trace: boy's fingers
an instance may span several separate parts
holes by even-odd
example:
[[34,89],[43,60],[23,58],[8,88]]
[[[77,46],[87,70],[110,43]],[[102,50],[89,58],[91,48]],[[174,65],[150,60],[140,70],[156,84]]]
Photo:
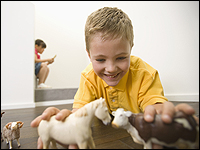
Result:
[[42,118],[43,120],[47,120],[48,121],[49,120],[51,116],[56,115],[60,110],[58,108],[54,107],[49,107],[46,109],[45,110],[42,114]]
[[195,110],[192,108],[193,107],[185,103],[180,103],[182,104],[179,104],[175,107],[176,111],[183,111],[185,114],[192,115],[195,113]]
[[41,138],[39,136],[37,144],[37,149],[43,149],[43,144]]
[[42,119],[43,120],[49,120],[51,116],[56,115],[60,110],[57,108],[53,107],[49,107],[46,109],[45,110],[42,114],[43,115],[41,115],[37,117],[32,121],[30,125],[32,126],[30,127],[38,127],[38,126]]
[[185,103],[180,103],[182,104],[179,104],[175,107],[176,111],[182,111],[186,114],[189,115],[193,115],[194,118],[198,125],[199,125],[199,119],[196,115],[195,117],[195,111],[193,107]]
[[197,116],[193,115],[194,118],[197,124],[199,125],[199,118]]
[[65,121],[64,120],[65,118],[69,116],[72,112],[70,110],[66,109],[62,109],[56,116],[56,119],[59,120]]
[[145,121],[150,122],[152,122],[154,119],[154,117],[156,113],[156,111],[153,105],[149,105],[145,107],[144,116]]
[[41,115],[39,116],[32,121],[30,125],[32,126],[30,127],[38,127],[39,124],[42,119],[42,116]]
[[74,145],[69,145],[68,149],[78,149],[78,145],[76,144],[72,144]]
[[162,120],[166,123],[171,123],[172,119],[173,116],[175,112],[175,108],[172,102],[165,102],[164,104],[163,102],[163,106],[162,117],[161,115]]

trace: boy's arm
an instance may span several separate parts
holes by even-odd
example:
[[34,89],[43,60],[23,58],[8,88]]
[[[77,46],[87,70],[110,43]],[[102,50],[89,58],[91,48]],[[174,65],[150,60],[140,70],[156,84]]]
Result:
[[[156,69],[151,75],[149,73],[145,73],[143,76],[143,78],[140,89],[138,95],[138,101],[139,107],[140,107],[143,112],[145,108],[145,107],[149,106],[147,105],[159,104],[159,105],[169,100],[164,96],[163,88],[159,77],[158,71],[157,73]],[[158,108],[159,110],[159,107]]]
[[38,59],[36,53],[35,56],[35,63],[44,62],[48,62],[48,64],[52,63],[54,60],[54,58],[42,59]]

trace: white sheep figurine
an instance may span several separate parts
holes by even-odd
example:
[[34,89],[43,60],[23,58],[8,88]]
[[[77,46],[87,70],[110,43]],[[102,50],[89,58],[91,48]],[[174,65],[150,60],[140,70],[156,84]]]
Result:
[[64,121],[57,121],[54,116],[51,117],[49,121],[43,120],[40,123],[38,127],[38,133],[43,143],[43,149],[48,149],[50,142],[52,142],[52,148],[57,148],[56,145],[56,141],[63,144],[67,145],[72,144],[77,144],[80,149],[85,149],[89,147],[89,148],[93,149],[95,148],[95,144],[92,137],[91,124],[92,126],[92,120],[95,116],[101,120],[102,120],[105,125],[109,124],[111,120],[111,117],[108,111],[107,105],[105,101],[105,99],[101,98],[100,99],[92,101],[68,116]]
[[3,128],[3,132],[2,135],[3,133],[3,138],[6,139],[6,143],[9,144],[9,149],[12,149],[12,141],[16,139],[18,144],[18,147],[20,147],[19,139],[20,137],[20,127],[21,129],[24,123],[20,121],[16,121],[18,122],[10,122],[6,124]]
[[154,121],[150,123],[145,121],[144,118],[144,114],[142,113],[135,114],[129,111],[124,111],[124,109],[123,108],[119,108],[115,111],[111,113],[115,116],[112,122],[112,126],[115,128],[121,128],[126,129],[136,143],[143,144],[145,149],[152,149],[152,143],[158,144],[160,145],[179,148],[184,149],[194,149],[199,148],[199,126],[196,122],[192,115],[191,116],[187,115],[180,111],[176,112],[174,117],[172,123],[168,124],[164,123],[161,118],[161,115],[156,115]]

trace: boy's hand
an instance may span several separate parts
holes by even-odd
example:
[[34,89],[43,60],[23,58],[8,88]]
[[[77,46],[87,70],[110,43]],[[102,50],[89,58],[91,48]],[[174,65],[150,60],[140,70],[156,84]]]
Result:
[[54,58],[49,58],[48,60],[48,64],[52,64],[54,62]]
[[[148,122],[152,122],[154,120],[154,116],[157,112],[157,114],[161,114],[162,116],[162,120],[166,123],[171,123],[173,117],[175,112],[179,111],[183,111],[185,114],[190,115],[194,115],[195,111],[191,106],[185,103],[177,104],[179,105],[174,106],[172,102],[167,101],[162,104],[160,103],[152,105],[148,105],[145,109],[144,114],[145,120]],[[196,121],[198,121],[197,119]]]
[[[41,120],[49,120],[51,116],[56,115],[56,119],[62,121],[72,113],[71,111],[66,109],[60,110],[58,108],[54,107],[49,107],[42,113],[43,114],[34,119],[31,123],[31,127],[38,127]],[[43,144],[40,138],[39,136],[37,146],[38,149],[42,149],[43,148]],[[68,147],[68,145],[61,145],[64,147]],[[77,146],[75,145],[69,145],[69,148],[73,146]]]
[[[190,115],[194,115],[195,111],[191,106],[185,103],[177,104],[179,105],[174,106],[172,102],[167,101],[162,104],[160,103],[152,105],[148,105],[145,109],[144,114],[144,119],[148,122],[152,122],[154,119],[155,114],[161,114],[161,119],[162,117],[163,122],[167,123],[171,123],[175,112],[178,111],[182,111],[186,114]],[[154,144],[152,146],[153,149],[157,149],[157,148],[161,149],[164,148],[160,145]],[[199,119],[195,116],[194,117],[196,121],[198,125],[199,123]]]
[[56,115],[56,119],[59,120],[63,120],[72,113],[70,112],[72,111],[65,109],[64,109],[60,111],[58,108],[54,107],[49,107],[42,113],[43,114],[34,119],[31,123],[31,127],[38,127],[41,120],[47,120],[47,121],[49,120],[51,116]]

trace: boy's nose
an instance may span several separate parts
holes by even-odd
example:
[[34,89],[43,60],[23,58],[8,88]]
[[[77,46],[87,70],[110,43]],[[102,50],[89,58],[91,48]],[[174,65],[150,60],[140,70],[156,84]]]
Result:
[[110,73],[115,72],[116,72],[116,68],[117,68],[115,64],[113,63],[107,63],[106,66],[105,70]]

